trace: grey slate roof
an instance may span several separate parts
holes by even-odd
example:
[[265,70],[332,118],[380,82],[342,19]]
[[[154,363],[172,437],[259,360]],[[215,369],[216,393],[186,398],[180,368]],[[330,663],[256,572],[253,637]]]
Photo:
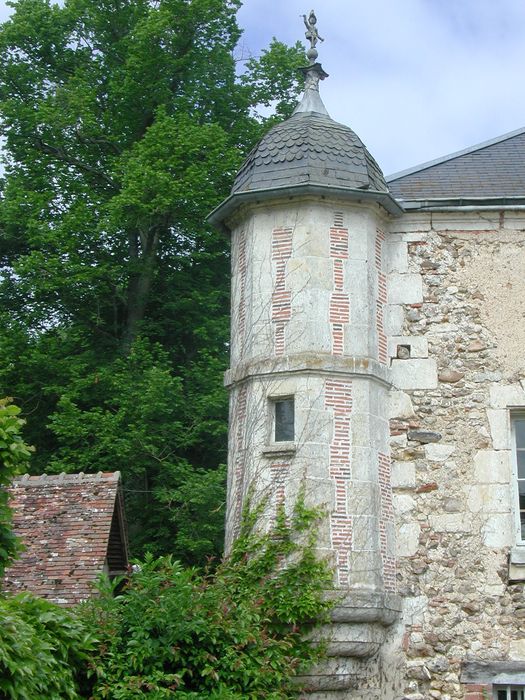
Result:
[[348,127],[334,121],[328,116],[313,112],[298,112],[289,119],[271,129],[251,152],[238,173],[232,189],[232,194],[309,183],[338,187],[388,192],[384,177],[379,167],[357,135]]
[[525,197],[525,128],[524,128],[434,161],[423,164],[412,169],[391,175],[386,180],[393,196],[404,201],[446,199]]

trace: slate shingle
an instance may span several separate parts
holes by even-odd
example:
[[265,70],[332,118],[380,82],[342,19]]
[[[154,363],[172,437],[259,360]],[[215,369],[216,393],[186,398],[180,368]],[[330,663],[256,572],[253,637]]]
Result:
[[272,128],[251,152],[238,173],[231,193],[257,190],[308,183],[384,192],[388,191],[383,175],[378,165],[356,134],[349,128],[334,121],[329,117],[313,112],[299,112],[284,122]]
[[430,199],[455,199],[473,197],[497,198],[502,197],[525,197],[525,129],[501,137],[487,144],[481,144],[456,155],[454,154],[434,164],[423,165],[406,174],[401,173],[387,178],[389,188],[394,197],[406,201]]

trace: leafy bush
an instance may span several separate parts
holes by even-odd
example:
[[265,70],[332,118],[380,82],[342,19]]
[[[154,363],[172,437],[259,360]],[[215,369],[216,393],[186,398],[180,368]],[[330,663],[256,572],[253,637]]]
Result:
[[146,694],[153,698],[232,700],[251,699],[281,700],[298,696],[299,688],[291,679],[322,655],[322,650],[305,641],[305,634],[326,617],[329,606],[322,592],[331,585],[331,575],[327,565],[315,557],[314,525],[318,514],[299,503],[288,526],[282,512],[275,527],[268,535],[257,532],[254,526],[260,511],[246,515],[242,532],[230,556],[212,573],[199,574],[196,570],[185,569],[169,557],[155,559],[148,557],[132,578],[124,594],[114,597],[107,588],[84,608],[84,616],[96,630],[100,641],[98,652],[91,661],[91,671],[94,675],[93,699],[127,700]]
[[72,614],[53,604],[26,594],[0,597],[0,698],[12,700],[75,700],[82,697],[80,689],[84,682],[83,678],[88,654],[93,647],[94,641],[83,623]]
[[19,417],[20,409],[11,403],[9,398],[0,399],[0,577],[11,558],[15,555],[19,548],[18,540],[12,531],[12,517],[8,502],[8,495],[6,488],[11,482],[14,476],[27,468],[31,451],[30,447],[25,444],[20,434],[21,429],[25,422]]

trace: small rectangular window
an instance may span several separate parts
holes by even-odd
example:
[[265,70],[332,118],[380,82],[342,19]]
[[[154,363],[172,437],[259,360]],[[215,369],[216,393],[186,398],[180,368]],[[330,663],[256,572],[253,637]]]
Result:
[[515,471],[516,479],[516,500],[518,507],[517,509],[519,514],[518,535],[518,540],[525,541],[525,414],[519,414],[513,417],[512,425],[514,440]]
[[294,416],[294,397],[274,400],[274,406],[275,442],[291,442],[295,439]]

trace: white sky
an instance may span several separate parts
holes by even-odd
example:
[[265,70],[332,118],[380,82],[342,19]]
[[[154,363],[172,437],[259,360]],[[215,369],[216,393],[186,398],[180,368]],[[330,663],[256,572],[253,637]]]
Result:
[[[525,2],[521,0],[352,0],[324,0],[315,6],[319,32],[326,42],[318,44],[319,59],[330,76],[320,87],[324,102],[332,118],[352,127],[365,143],[386,174],[394,172],[492,138],[525,125],[525,91],[523,87],[525,60]],[[305,39],[302,15],[312,8],[302,0],[246,0],[238,18],[245,32],[241,41],[245,53],[258,54],[274,36],[287,43]],[[4,0],[0,0],[0,22],[7,17],[7,9]]]

